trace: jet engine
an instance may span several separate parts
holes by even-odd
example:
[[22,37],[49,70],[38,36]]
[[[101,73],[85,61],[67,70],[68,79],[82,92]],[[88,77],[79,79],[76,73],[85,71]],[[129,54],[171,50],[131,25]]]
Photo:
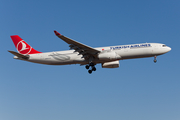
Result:
[[102,63],[102,68],[118,68],[120,64],[119,65],[119,60],[115,61]]
[[103,52],[98,55],[99,60],[116,60],[121,58],[116,52],[112,51],[108,52]]

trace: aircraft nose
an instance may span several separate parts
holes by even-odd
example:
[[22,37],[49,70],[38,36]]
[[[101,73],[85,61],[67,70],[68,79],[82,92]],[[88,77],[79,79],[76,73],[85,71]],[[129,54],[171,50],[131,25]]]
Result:
[[168,52],[172,50],[170,49],[172,48],[168,47]]

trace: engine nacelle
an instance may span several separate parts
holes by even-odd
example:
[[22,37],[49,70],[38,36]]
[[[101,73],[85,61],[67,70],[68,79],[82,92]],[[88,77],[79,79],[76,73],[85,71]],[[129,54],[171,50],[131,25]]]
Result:
[[102,63],[102,68],[118,68],[120,64],[119,65],[119,60],[117,61],[115,61]]
[[98,55],[99,60],[116,60],[121,58],[116,52],[112,51],[108,52],[103,52]]

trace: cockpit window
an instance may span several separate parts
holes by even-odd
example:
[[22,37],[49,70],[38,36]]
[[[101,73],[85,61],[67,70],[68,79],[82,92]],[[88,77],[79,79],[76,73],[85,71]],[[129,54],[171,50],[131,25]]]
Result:
[[166,47],[166,45],[161,45],[164,47]]

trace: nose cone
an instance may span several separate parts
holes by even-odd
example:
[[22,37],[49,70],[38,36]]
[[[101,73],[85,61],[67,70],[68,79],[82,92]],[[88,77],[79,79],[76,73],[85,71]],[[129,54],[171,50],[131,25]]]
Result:
[[171,48],[165,45],[160,46],[158,47],[159,46],[155,46],[152,53],[156,55],[161,55],[166,53],[172,50],[171,49]]
[[167,47],[168,52],[171,51],[171,48],[169,47]]
[[164,51],[163,49],[164,53],[170,52],[168,51],[171,51],[171,48],[169,47],[164,47]]

